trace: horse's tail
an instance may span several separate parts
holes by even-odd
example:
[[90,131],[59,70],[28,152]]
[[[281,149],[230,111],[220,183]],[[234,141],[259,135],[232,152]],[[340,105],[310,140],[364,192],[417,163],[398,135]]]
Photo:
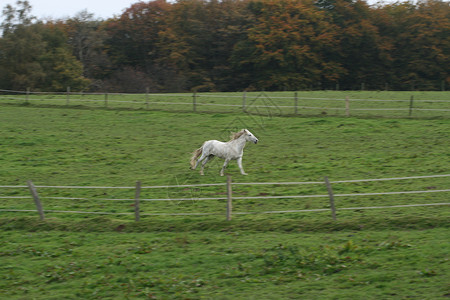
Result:
[[192,170],[194,168],[196,163],[196,159],[201,155],[203,150],[202,149],[203,147],[200,148],[195,150],[192,155],[190,162]]

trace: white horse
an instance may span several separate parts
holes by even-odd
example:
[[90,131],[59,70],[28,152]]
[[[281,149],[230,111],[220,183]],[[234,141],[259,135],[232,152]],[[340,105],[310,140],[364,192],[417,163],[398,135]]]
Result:
[[230,160],[237,160],[240,171],[242,175],[247,175],[244,171],[242,164],[243,150],[247,142],[252,142],[256,144],[258,140],[251,132],[246,129],[242,129],[242,130],[231,135],[231,140],[227,142],[223,142],[215,140],[209,140],[204,142],[201,148],[194,151],[190,162],[191,164],[191,169],[196,169],[199,163],[202,162],[200,174],[204,176],[204,167],[208,161],[212,159],[216,156],[225,160],[223,167],[220,171],[220,175],[224,176],[224,171]]

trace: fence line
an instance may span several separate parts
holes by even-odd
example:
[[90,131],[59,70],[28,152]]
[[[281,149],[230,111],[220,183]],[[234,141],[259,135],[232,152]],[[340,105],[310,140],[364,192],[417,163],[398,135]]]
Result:
[[[386,195],[405,194],[427,193],[440,192],[450,192],[450,189],[443,190],[438,190],[416,191],[405,191],[391,192],[371,193],[367,193],[345,194],[334,194],[334,197],[341,197],[364,196]],[[238,200],[251,199],[285,199],[308,198],[328,198],[329,195],[324,194],[322,195],[303,195],[281,196],[250,196],[236,197],[232,198]],[[172,200],[177,200],[176,198]],[[196,200],[195,198],[192,200]]]
[[[409,102],[410,100],[399,100],[377,99],[365,99],[353,98],[350,100],[355,101],[380,102]],[[297,97],[298,100],[316,100],[339,101],[346,101],[346,99],[344,98],[327,98],[307,97]],[[238,96],[226,95],[228,96],[209,94],[205,96],[200,94],[198,97],[225,98],[242,98],[242,96]],[[433,100],[421,99],[423,100],[416,100],[414,101],[421,102],[450,102],[450,100],[443,99]],[[292,98],[293,97],[281,96],[272,96],[269,98],[274,99],[287,99],[291,100]],[[160,95],[158,94],[151,94],[154,95]],[[133,94],[128,94],[131,95]]]
[[[261,108],[270,109],[277,109],[279,114],[290,114],[299,115],[299,109],[305,110],[305,114],[315,114],[317,110],[324,111],[336,114],[343,112],[345,116],[349,117],[351,111],[355,113],[364,112],[370,113],[371,112],[408,112],[404,115],[411,117],[413,112],[439,112],[443,113],[450,112],[450,109],[445,106],[425,108],[413,105],[419,103],[450,103],[450,100],[444,99],[415,99],[412,95],[410,99],[349,99],[349,97],[339,98],[298,97],[298,92],[295,92],[293,96],[270,96],[263,92],[253,99],[249,99],[250,96],[245,92],[241,95],[213,94],[182,93],[178,94],[158,94],[146,92],[145,94],[117,93],[84,93],[70,92],[70,87],[67,87],[67,92],[57,92],[53,93],[22,91],[4,90],[0,89],[1,93],[16,93],[22,95],[18,97],[7,95],[0,95],[0,100],[20,100],[29,103],[33,101],[59,101],[64,102],[66,106],[71,102],[92,102],[103,103],[104,107],[108,107],[113,103],[145,105],[145,109],[151,109],[150,105],[157,108],[173,105],[182,106],[192,106],[192,111],[197,112],[199,107],[234,108],[232,109],[241,108],[244,113],[248,113],[249,106],[257,110]],[[400,103],[409,103],[404,107],[390,107],[378,108],[350,106],[350,102],[379,103],[391,103],[395,102]],[[345,102],[345,107],[330,107],[326,103],[321,106],[306,105],[310,103],[299,103],[299,100],[303,102],[308,101],[312,101]],[[170,101],[149,101],[149,97],[165,97],[192,98],[190,102]],[[242,99],[240,103],[211,103],[198,101],[204,99],[219,99]],[[115,100],[108,96],[145,97],[145,99],[131,100]],[[52,99],[34,98],[29,96],[33,94],[40,95],[61,95],[61,97]],[[96,96],[100,96],[104,95],[104,99],[90,99],[70,98],[77,95],[83,97]],[[280,103],[276,103],[272,100],[287,100],[292,104]],[[262,105],[255,103],[256,100],[267,102]]]
[[[135,187],[133,186],[121,186],[117,187],[111,186],[52,186],[40,185],[36,185],[37,188],[44,188],[67,189],[135,189]],[[196,187],[219,186],[223,186],[227,184],[225,183],[214,183],[212,184],[204,184],[182,185],[174,185],[152,186],[142,186],[141,189],[167,188],[171,188],[178,187],[180,188],[185,187]],[[21,186],[23,185],[16,186],[7,185],[3,186],[0,186],[0,188],[27,188],[27,186]]]
[[367,179],[351,180],[331,181],[331,183],[347,183],[362,182],[381,181],[401,180],[418,179],[431,178],[446,177],[450,177],[450,174],[441,174],[439,175],[429,175],[421,176],[401,177],[385,178],[371,179]]
[[[346,108],[340,107],[317,107],[298,105],[300,106],[290,105],[253,105],[250,107],[259,108],[297,108],[318,110],[322,110],[326,109],[331,110],[346,110]],[[158,101],[148,102],[138,101],[112,100],[108,99],[107,103],[119,103],[142,104],[184,105],[192,105],[192,102],[162,102]],[[408,108],[352,108],[351,111],[407,111],[410,109]],[[242,104],[227,104],[205,103],[196,102],[195,106],[206,106],[229,107],[242,107]],[[365,99],[351,99],[351,101],[381,102],[410,102],[410,100],[387,100]],[[83,99],[72,99],[73,101],[84,102],[96,102],[105,103],[105,100]],[[412,108],[417,111],[450,111],[450,109],[436,109],[416,108]],[[416,100],[413,102],[434,102],[439,103],[450,102],[450,100]],[[327,98],[320,99],[318,98],[303,98],[306,100],[316,100],[339,101],[346,100]],[[45,99],[45,101],[67,101],[67,99],[52,98],[54,99]],[[25,101],[43,101],[43,99],[29,98]],[[22,98],[18,98],[8,97],[9,100],[25,100]],[[223,98],[230,98],[230,96],[222,97]],[[275,98],[282,98],[280,97],[272,97]]]
[[[399,180],[418,179],[431,178],[446,177],[450,177],[450,174],[441,174],[439,175],[414,176],[408,177],[397,177],[387,178],[367,179],[345,180],[333,181],[329,182],[333,184],[338,183],[350,183],[361,182],[384,181]],[[316,181],[312,181],[310,182],[262,182],[244,183],[234,182],[231,184],[236,185],[282,185],[286,184],[289,185],[312,184],[323,184],[323,182]]]
[[[340,208],[336,208],[336,210],[354,210],[375,209],[398,208],[407,207],[414,207],[437,206],[441,206],[450,205],[450,203],[432,203],[430,204],[420,204],[402,205],[382,206],[362,207]],[[259,214],[264,214],[287,213],[310,212],[328,212],[331,210],[327,208],[325,209],[316,209],[294,210],[275,211],[253,212],[236,212],[232,214],[234,214],[238,215]]]
[[[429,193],[450,192],[450,189],[445,189],[441,190],[410,191],[381,192],[377,193],[365,193],[343,194],[334,194],[334,197],[343,197],[366,196],[389,195],[412,194],[425,193]],[[288,199],[311,198],[328,198],[330,195],[323,194],[321,195],[294,195],[272,196],[252,196],[232,197],[236,200],[257,199]],[[160,198],[140,199],[140,201],[196,201],[219,200],[226,200],[227,197],[193,197],[189,198]],[[46,199],[63,200],[92,200],[92,198],[66,197],[45,197]],[[135,199],[127,198],[97,198],[97,200],[102,201],[135,201]],[[0,197],[0,199],[31,199],[31,197],[24,197],[13,196],[9,197]]]
[[[218,215],[218,213],[144,213],[140,212],[139,205],[139,201],[182,201],[213,200],[227,200],[227,220],[231,220],[231,215],[260,214],[298,212],[318,212],[329,211],[329,208],[319,209],[290,210],[276,211],[252,212],[232,212],[232,200],[267,199],[290,199],[313,198],[329,198],[333,219],[336,220],[336,211],[343,210],[373,209],[446,205],[450,205],[450,203],[439,203],[413,204],[382,206],[358,207],[346,207],[334,208],[334,197],[376,196],[381,195],[390,195],[432,193],[450,192],[450,189],[411,191],[380,192],[370,193],[334,194],[330,184],[386,181],[393,180],[401,180],[450,177],[450,173],[437,175],[385,178],[350,180],[329,181],[325,176],[325,183],[328,189],[328,195],[294,195],[272,196],[243,196],[233,197],[231,185],[289,185],[316,184],[324,184],[324,182],[279,182],[241,183],[237,182],[233,183],[229,175],[226,183],[179,185],[149,186],[141,186],[139,180],[134,187],[125,186],[117,187],[85,186],[44,186],[35,185],[29,180],[27,186],[12,186],[10,185],[0,186],[0,188],[28,188],[31,193],[32,197],[16,196],[2,196],[0,199],[34,199],[36,210],[6,209],[0,209],[0,212],[34,212],[38,211],[41,219],[44,220],[46,212],[63,213],[117,215],[130,215],[134,214],[137,222],[141,215]],[[96,198],[96,200],[105,201],[135,201],[135,213],[99,212],[74,211],[64,210],[47,210],[43,209],[38,192],[37,188],[51,188],[110,189],[131,189],[135,190],[135,199],[101,198]],[[140,199],[140,190],[144,188],[151,189],[160,188],[203,187],[209,186],[227,186],[227,197],[201,197]],[[46,199],[65,200],[91,200],[94,198],[66,197],[45,197]]]
[[[109,93],[91,92],[87,93],[83,92],[34,92],[26,91],[8,90],[0,89],[0,92],[5,93],[14,93],[26,95],[30,95],[34,94],[41,95],[58,95],[65,96],[69,95],[78,96],[87,96],[91,95],[96,96],[102,96],[106,94],[113,96],[133,96],[142,95],[164,97],[192,97],[192,93],[142,93]],[[200,94],[196,94],[196,98],[236,98],[241,99],[243,95],[226,95],[226,93],[219,95],[209,93],[206,95]],[[390,99],[375,99],[352,98],[351,101],[381,102],[409,102],[409,99],[400,99],[396,100]],[[315,97],[297,97],[298,100],[316,100],[339,101],[346,101],[346,98]],[[450,102],[448,99],[417,99],[413,102]],[[271,96],[270,99],[286,99],[291,100],[293,96]],[[9,95],[2,95],[10,99],[23,100],[23,97],[15,98]],[[67,98],[54,98],[49,100],[67,100]],[[31,98],[27,98],[30,100],[41,100],[43,99]],[[105,100],[92,100],[102,102]],[[84,100],[89,102],[89,99]],[[191,104],[190,103],[182,103],[184,104]],[[81,100],[80,98],[75,100]],[[126,102],[132,102],[131,100]]]
[[[26,95],[26,94],[49,95],[62,95],[60,96],[72,95],[77,96],[75,95],[83,96],[92,95],[101,96],[106,94],[110,95],[123,96],[129,96],[144,95],[141,93],[115,93],[107,92],[109,93],[101,92],[56,92],[38,92],[24,91],[14,90],[0,89],[0,92],[5,93],[14,93]],[[192,93],[150,93],[148,92],[144,94],[150,96],[177,97],[192,97]],[[196,94],[196,97],[221,98],[242,98],[242,95],[228,95],[208,93],[207,95],[200,94]],[[297,99],[302,100],[318,100],[341,101],[345,101],[345,98],[309,97],[297,97]],[[355,98],[351,101],[364,101],[377,102],[381,101],[392,102],[408,102],[411,100],[405,99],[406,100],[376,99],[369,99]],[[424,99],[420,100],[413,100],[420,102],[450,102],[450,100],[444,99]],[[270,99],[292,99],[292,96],[271,96]],[[67,100],[62,98],[58,100]]]

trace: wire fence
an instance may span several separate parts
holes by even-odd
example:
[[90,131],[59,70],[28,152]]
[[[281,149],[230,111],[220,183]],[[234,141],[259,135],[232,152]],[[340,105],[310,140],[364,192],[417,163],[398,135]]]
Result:
[[437,92],[432,94],[437,96],[429,97],[425,94],[412,94],[406,97],[407,93],[402,93],[395,97],[390,94],[380,93],[380,96],[387,95],[389,99],[357,98],[348,96],[340,97],[314,97],[314,92],[304,97],[302,92],[253,92],[231,93],[202,93],[158,94],[151,93],[139,94],[113,93],[74,93],[68,88],[67,93],[55,93],[7,90],[0,90],[0,103],[35,105],[54,105],[100,107],[114,109],[138,109],[176,111],[205,112],[241,112],[250,114],[269,115],[313,115],[356,116],[412,117],[450,117],[450,92]]
[[[425,199],[424,195],[450,192],[447,180],[439,183],[442,187],[432,186],[425,190],[407,190],[347,193],[337,193],[333,191],[334,187],[343,184],[358,184],[371,182],[432,180],[449,178],[450,174],[437,175],[368,179],[329,181],[326,176],[323,181],[295,182],[232,182],[230,175],[225,183],[144,186],[138,181],[135,186],[59,186],[35,185],[30,181],[25,185],[6,185],[0,186],[2,207],[0,212],[7,213],[15,212],[30,213],[38,213],[41,219],[45,220],[45,215],[49,213],[111,215],[126,216],[134,215],[137,222],[141,216],[192,216],[225,215],[227,220],[231,220],[232,215],[269,214],[318,212],[331,212],[332,217],[336,220],[336,212],[346,210],[362,210],[441,206],[449,206],[450,202],[445,201],[422,203],[411,203],[410,199],[406,199],[403,203],[393,203],[393,200],[376,202],[380,205],[374,205],[373,196],[392,196],[421,194],[421,200]],[[257,196],[238,196],[242,191],[243,186],[259,187],[264,186],[305,186],[312,185],[327,186],[327,194],[266,195],[261,193]],[[236,212],[233,207],[236,202],[248,201],[253,206],[255,200],[266,201],[275,199],[282,201],[282,209],[273,209],[257,211],[240,211],[251,206],[240,206]],[[165,190],[174,189],[181,190],[179,194],[185,197],[172,197],[169,193],[164,197],[145,198],[140,195],[145,190]],[[134,198],[128,197],[111,198],[99,196],[94,190],[117,190],[126,191],[126,195],[134,191]],[[370,204],[355,206],[346,206],[356,202],[342,201],[336,202],[335,198],[349,199],[354,197],[372,197]],[[324,198],[328,200],[315,203],[319,206],[293,210],[292,206],[299,206],[299,202],[292,201],[317,199]],[[222,194],[225,196],[201,197],[200,193],[192,195],[192,189],[215,188],[214,195]],[[90,190],[91,195],[81,197],[67,196],[74,190]],[[197,211],[197,209],[206,209],[206,206],[195,206],[191,204],[210,201],[213,205],[206,211]],[[177,203],[176,210],[171,206],[163,205],[159,207],[154,203],[168,201]],[[56,190],[64,191],[65,196],[54,196]],[[18,195],[19,190],[28,191],[28,194]],[[73,204],[62,204],[60,200],[68,201]],[[179,205],[183,202],[189,202],[190,206]],[[143,203],[150,203],[150,206],[143,207]],[[95,210],[99,208],[105,209],[102,211]],[[288,189],[289,193],[296,189]],[[51,189],[50,194],[44,192]],[[83,210],[70,208],[85,208]],[[35,208],[32,208],[33,199]],[[118,203],[112,205],[111,201]]]

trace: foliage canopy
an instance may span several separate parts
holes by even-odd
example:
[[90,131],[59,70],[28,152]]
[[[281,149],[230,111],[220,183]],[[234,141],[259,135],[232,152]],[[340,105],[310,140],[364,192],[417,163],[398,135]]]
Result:
[[88,89],[115,92],[143,92],[147,88],[155,92],[196,90],[201,91],[332,89],[359,89],[363,83],[367,89],[382,89],[407,90],[412,89],[439,90],[450,83],[450,4],[441,0],[424,0],[416,3],[400,2],[370,6],[363,0],[225,0],[221,1],[189,0],[171,2],[156,0],[133,4],[120,15],[107,20],[98,20],[90,13],[83,11],[68,19],[41,21],[31,15],[31,5],[26,1],[16,1],[17,8],[7,5],[3,11],[4,20],[1,26],[4,35],[0,38],[0,86],[5,89],[23,89],[27,88],[60,91],[71,85],[72,90]]

